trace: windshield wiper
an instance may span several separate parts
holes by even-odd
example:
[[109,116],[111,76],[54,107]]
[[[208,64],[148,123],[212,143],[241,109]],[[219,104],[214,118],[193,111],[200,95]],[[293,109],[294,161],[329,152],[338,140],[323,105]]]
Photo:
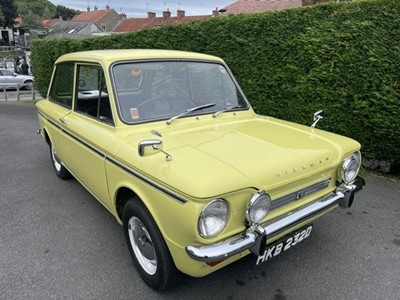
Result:
[[215,103],[210,103],[206,104],[198,106],[188,109],[184,112],[178,115],[173,117],[166,121],[167,125],[170,125],[174,120],[186,115],[192,112],[198,111],[201,110],[212,107],[216,105]]
[[234,109],[243,108],[243,106],[241,105],[235,105],[237,106],[227,107],[224,109],[220,110],[216,112],[212,115],[213,117],[214,118],[215,118],[220,114],[224,112],[226,112]]

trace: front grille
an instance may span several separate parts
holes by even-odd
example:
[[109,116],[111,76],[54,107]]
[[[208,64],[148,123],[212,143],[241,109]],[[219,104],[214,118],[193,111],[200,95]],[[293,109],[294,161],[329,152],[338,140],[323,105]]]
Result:
[[307,196],[309,196],[320,191],[321,191],[329,186],[331,179],[327,179],[327,180],[322,181],[289,194],[272,201],[271,204],[271,210],[276,209],[294,201],[299,200]]

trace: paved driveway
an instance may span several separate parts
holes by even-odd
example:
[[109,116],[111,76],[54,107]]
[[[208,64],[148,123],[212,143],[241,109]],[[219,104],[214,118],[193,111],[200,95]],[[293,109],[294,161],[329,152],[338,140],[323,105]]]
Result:
[[36,132],[38,125],[34,105],[25,103],[11,102],[0,105],[0,299],[220,299],[335,299],[399,299],[400,291],[400,182],[369,174],[365,175],[367,187],[359,193],[354,206],[347,211],[339,209],[315,223],[314,231],[308,240],[280,256],[257,267],[253,267],[251,258],[246,258],[222,270],[202,279],[186,278],[174,289],[163,294],[155,293],[144,285],[133,268],[125,243],[121,228],[106,210],[75,180],[63,181],[57,178],[53,172],[50,162],[48,147]]

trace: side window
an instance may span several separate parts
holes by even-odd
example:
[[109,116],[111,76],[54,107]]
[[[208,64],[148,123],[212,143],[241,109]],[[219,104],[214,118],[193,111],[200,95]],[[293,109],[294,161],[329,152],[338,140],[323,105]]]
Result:
[[49,94],[49,100],[64,106],[68,108],[72,108],[73,83],[74,83],[74,63],[63,63],[65,64],[60,64],[56,66],[56,68],[53,79]]
[[113,122],[107,87],[105,81],[104,74],[100,66],[86,65],[78,65],[77,88],[77,93],[75,110],[77,111],[98,119],[103,122],[110,123],[112,124]]

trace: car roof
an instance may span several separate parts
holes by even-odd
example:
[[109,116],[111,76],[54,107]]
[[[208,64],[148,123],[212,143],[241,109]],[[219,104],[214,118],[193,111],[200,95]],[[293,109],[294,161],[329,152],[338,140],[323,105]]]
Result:
[[215,56],[191,52],[168,50],[146,49],[114,49],[112,50],[97,50],[77,52],[66,54],[57,59],[56,64],[65,61],[78,61],[97,62],[105,64],[110,64],[114,62],[121,61],[141,60],[156,59],[177,59],[200,60],[205,60],[219,62],[223,62],[222,59]]

